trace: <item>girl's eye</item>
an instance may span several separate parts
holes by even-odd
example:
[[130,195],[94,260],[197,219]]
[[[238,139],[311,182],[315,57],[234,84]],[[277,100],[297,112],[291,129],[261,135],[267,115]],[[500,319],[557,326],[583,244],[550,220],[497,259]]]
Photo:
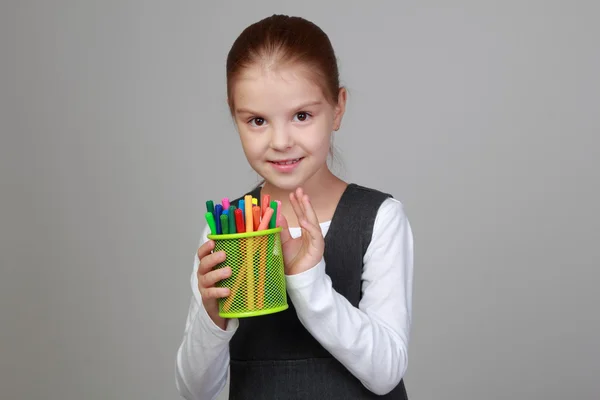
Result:
[[305,112],[298,112],[297,114],[296,112],[295,119],[296,119],[300,122],[304,122],[309,119],[310,115],[309,113]]
[[257,117],[256,118],[252,118],[249,122],[252,126],[259,127],[264,125],[265,121],[263,118]]

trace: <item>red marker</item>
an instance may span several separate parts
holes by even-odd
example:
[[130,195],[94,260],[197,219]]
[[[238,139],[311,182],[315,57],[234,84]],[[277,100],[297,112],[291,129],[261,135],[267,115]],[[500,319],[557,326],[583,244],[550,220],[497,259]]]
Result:
[[242,233],[246,232],[242,210],[238,208],[234,212],[235,216],[236,228],[237,233]]

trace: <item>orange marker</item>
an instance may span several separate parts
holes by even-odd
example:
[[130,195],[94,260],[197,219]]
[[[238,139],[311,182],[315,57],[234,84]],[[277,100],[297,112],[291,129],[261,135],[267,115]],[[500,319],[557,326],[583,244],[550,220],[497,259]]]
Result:
[[265,194],[261,203],[261,215],[265,216],[264,215],[265,213],[267,208],[270,206],[270,195],[266,194]]
[[257,231],[261,221],[261,210],[259,206],[258,205],[254,205],[252,209],[253,219],[253,227],[255,231]]
[[257,230],[264,230],[269,228],[269,224],[274,211],[271,207],[267,207],[265,212],[262,218],[260,225],[259,225]]

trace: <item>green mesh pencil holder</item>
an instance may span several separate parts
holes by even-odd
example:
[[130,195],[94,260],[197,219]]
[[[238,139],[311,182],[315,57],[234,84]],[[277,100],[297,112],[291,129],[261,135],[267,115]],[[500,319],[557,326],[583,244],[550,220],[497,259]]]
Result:
[[219,315],[224,318],[243,318],[270,314],[282,311],[288,308],[280,233],[282,228],[277,228],[246,233],[209,235],[207,237],[215,242],[214,251],[224,251],[227,259],[213,268],[218,269],[229,266],[233,272],[230,277],[217,283],[216,287],[226,287],[230,289],[229,297],[219,299]]

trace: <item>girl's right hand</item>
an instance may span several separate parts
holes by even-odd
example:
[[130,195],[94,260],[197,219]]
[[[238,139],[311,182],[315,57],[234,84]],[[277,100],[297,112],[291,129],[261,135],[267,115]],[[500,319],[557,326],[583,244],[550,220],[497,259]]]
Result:
[[214,241],[210,240],[200,246],[198,250],[198,257],[200,261],[197,274],[198,280],[198,287],[202,298],[203,304],[208,314],[216,325],[225,330],[227,323],[226,319],[219,316],[218,302],[217,299],[229,296],[231,289],[215,287],[216,283],[231,276],[231,268],[227,267],[212,271],[214,267],[225,260],[226,256],[224,251],[220,251],[211,253],[214,248]]

